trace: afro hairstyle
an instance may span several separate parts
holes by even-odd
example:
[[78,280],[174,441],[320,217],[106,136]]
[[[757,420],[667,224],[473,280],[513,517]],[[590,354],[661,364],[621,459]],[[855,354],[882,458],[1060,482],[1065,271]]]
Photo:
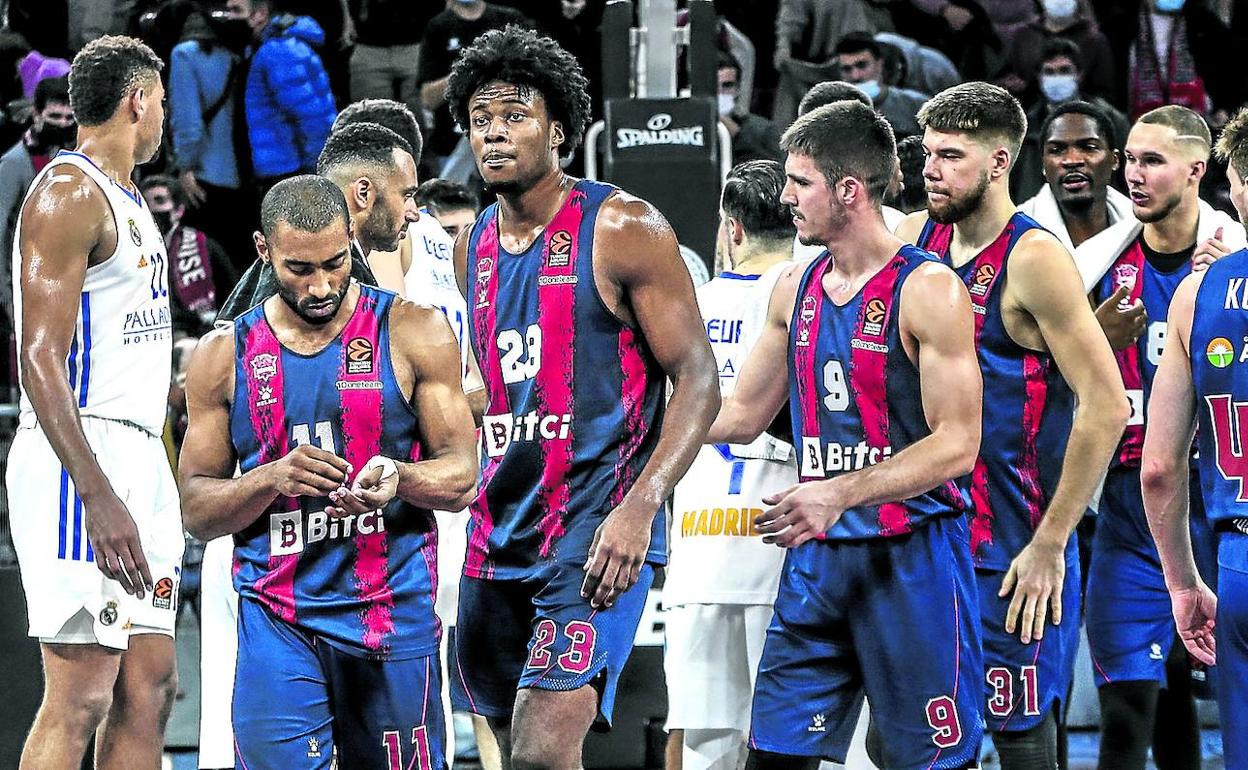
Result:
[[588,81],[575,57],[550,38],[511,23],[501,30],[492,30],[483,34],[461,54],[452,69],[446,90],[446,96],[452,115],[461,128],[469,132],[468,110],[471,97],[482,86],[496,80],[534,89],[544,97],[551,118],[560,122],[564,129],[565,139],[560,148],[560,155],[569,156],[579,145],[589,122],[591,102],[588,92]]

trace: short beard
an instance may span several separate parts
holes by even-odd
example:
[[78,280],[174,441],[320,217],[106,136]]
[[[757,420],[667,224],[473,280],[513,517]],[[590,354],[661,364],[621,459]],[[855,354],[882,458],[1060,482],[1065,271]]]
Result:
[[986,194],[989,184],[987,171],[983,171],[976,187],[961,200],[950,200],[943,209],[934,209],[929,200],[927,211],[930,219],[939,224],[955,224],[975,212],[981,205]]
[[346,280],[336,298],[334,313],[323,317],[311,316],[300,307],[298,297],[279,281],[277,283],[277,291],[278,295],[292,311],[308,324],[316,326],[326,325],[336,318],[338,312],[341,308],[346,294],[350,287],[350,280]]
[[1146,212],[1142,215],[1138,208],[1133,206],[1133,213],[1139,221],[1146,224],[1150,224],[1158,222],[1169,216],[1182,202],[1182,193],[1178,193],[1167,199],[1162,207],[1156,211]]
[[360,230],[362,244],[370,251],[393,251],[397,249],[401,238],[396,234],[394,218],[384,208],[375,204],[367,219],[362,224]]

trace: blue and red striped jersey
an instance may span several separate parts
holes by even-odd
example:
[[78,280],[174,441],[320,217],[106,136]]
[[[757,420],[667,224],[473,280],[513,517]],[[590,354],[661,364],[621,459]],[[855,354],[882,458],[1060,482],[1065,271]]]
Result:
[[1240,250],[1218,260],[1208,268],[1196,295],[1189,347],[1196,400],[1198,464],[1200,482],[1208,520],[1216,523],[1248,518],[1248,250]]
[[[483,467],[478,497],[472,504],[465,575],[482,578],[520,578],[550,562],[583,563],[597,527],[624,498],[651,455],[658,438],[665,378],[641,334],[610,313],[596,289],[593,267],[594,229],[599,209],[615,187],[581,179],[543,232],[523,254],[508,253],[499,242],[497,203],[481,213],[470,235],[466,265],[471,340],[488,396],[482,431]],[[647,559],[657,564],[665,561],[664,520],[656,510]]]
[[1142,233],[1117,258],[1093,291],[1093,298],[1099,304],[1105,301],[1121,286],[1129,287],[1130,292],[1124,304],[1129,305],[1138,300],[1142,301],[1149,320],[1147,329],[1133,345],[1115,354],[1131,406],[1131,415],[1111,466],[1139,467],[1144,437],[1146,408],[1153,380],[1165,342],[1169,305],[1179,284],[1191,271],[1191,261],[1186,261],[1168,273],[1147,262],[1141,243]]
[[[325,514],[328,497],[280,497],[251,525],[235,535],[235,585],[242,597],[257,600],[281,620],[306,630],[347,653],[378,659],[399,659],[429,655],[437,650],[441,627],[434,613],[437,537],[433,514],[395,498],[382,510],[336,519]],[[235,387],[230,419],[231,438],[243,473],[281,458],[297,445],[312,443],[347,460],[356,474],[376,455],[407,461],[420,459],[418,417],[399,387],[392,366],[388,313],[396,297],[390,292],[363,285],[354,311],[339,336],[315,355],[301,355],[282,346],[259,304],[235,320]]]
[[[875,465],[931,433],[922,406],[919,372],[904,350],[899,333],[899,302],[904,281],[918,267],[933,257],[907,244],[846,304],[838,306],[827,297],[822,281],[833,260],[826,252],[806,269],[798,288],[790,331],[790,398],[794,437],[798,437],[801,482],[833,477]],[[964,491],[952,480],[933,490],[906,500],[848,509],[824,535],[825,539],[863,539],[906,534],[934,517],[962,514],[969,506]]]
[[[975,316],[977,346],[984,387],[981,449],[970,479],[973,510],[970,532],[972,554],[977,568],[1004,570],[1029,542],[1043,516],[1059,480],[1065,449],[1073,423],[1074,397],[1051,355],[1022,347],[1009,336],[1001,309],[1001,300],[1008,276],[1009,255],[1023,233],[1041,226],[1025,214],[1015,213],[997,238],[976,257],[955,270],[968,287]],[[949,251],[954,226],[927,221],[917,243],[950,264]],[[1072,537],[1066,555],[1073,558],[1077,547]]]

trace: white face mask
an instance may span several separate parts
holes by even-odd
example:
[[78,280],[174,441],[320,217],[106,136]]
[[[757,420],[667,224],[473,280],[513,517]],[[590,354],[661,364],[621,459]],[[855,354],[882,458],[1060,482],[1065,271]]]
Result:
[[718,113],[720,117],[728,117],[732,115],[735,108],[736,96],[732,94],[719,93],[717,99]]
[[873,100],[877,99],[880,93],[881,89],[879,81],[874,79],[853,84],[864,93]]
[[1077,0],[1043,0],[1043,5],[1045,14],[1048,18],[1055,19],[1065,19],[1075,15],[1078,10],[1078,4]]
[[1041,90],[1046,98],[1051,103],[1060,103],[1074,99],[1078,92],[1078,83],[1076,75],[1042,75],[1040,81]]

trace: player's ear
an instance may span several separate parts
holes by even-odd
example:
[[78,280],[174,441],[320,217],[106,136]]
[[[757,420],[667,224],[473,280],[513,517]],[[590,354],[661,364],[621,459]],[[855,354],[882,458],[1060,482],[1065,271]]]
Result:
[[745,232],[741,223],[734,218],[728,216],[727,221],[728,227],[728,234],[731,242],[735,245],[741,245],[745,237]]
[[352,204],[352,208],[359,210],[364,210],[368,208],[376,194],[372,181],[367,177],[358,177],[351,185],[349,189],[350,193],[349,197]]
[[552,121],[551,126],[551,149],[556,149],[563,144],[566,138],[562,124],[558,121]]
[[1012,160],[1012,154],[1006,147],[999,147],[990,154],[990,174],[992,178],[1008,177]]
[[267,242],[263,233],[259,231],[254,231],[253,236],[254,242],[257,253],[261,261],[267,264],[271,262],[271,257],[268,251],[268,247]]
[[1203,160],[1197,160],[1192,163],[1190,174],[1192,179],[1198,184],[1205,174],[1207,167],[1207,161]]
[[1112,149],[1111,152],[1113,160],[1111,171],[1117,171],[1121,164],[1121,155],[1120,151],[1116,149]]
[[144,102],[147,94],[147,89],[141,84],[130,93],[126,101],[130,112],[135,122],[140,121],[146,112],[146,106]]

